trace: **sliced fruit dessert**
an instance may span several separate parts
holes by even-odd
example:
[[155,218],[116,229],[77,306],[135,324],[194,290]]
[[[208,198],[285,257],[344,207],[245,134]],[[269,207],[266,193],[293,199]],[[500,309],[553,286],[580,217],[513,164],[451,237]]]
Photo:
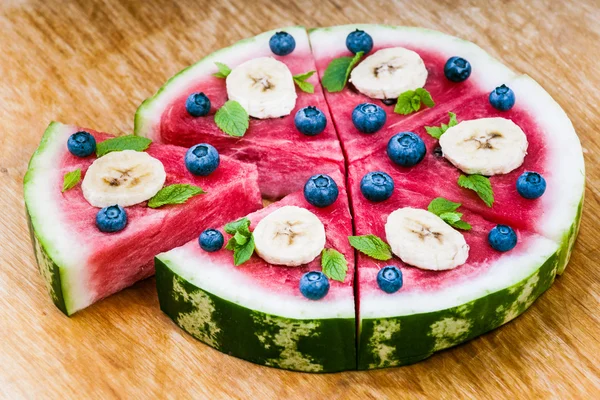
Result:
[[103,298],[154,274],[153,255],[185,243],[205,229],[262,207],[255,166],[242,163],[227,157],[221,157],[209,145],[198,145],[189,150],[181,147],[153,144],[148,139],[132,136],[115,138],[107,134],[53,122],[48,127],[30,162],[24,181],[24,196],[38,265],[56,306],[68,316]]
[[276,31],[266,32],[213,53],[174,76],[152,97],[144,101],[137,111],[135,119],[135,134],[150,138],[154,141],[188,147],[201,142],[212,144],[222,154],[258,165],[261,191],[265,197],[275,199],[300,189],[303,182],[316,172],[344,171],[344,159],[322,90],[317,77],[306,30],[301,27],[289,27]]
[[[317,175],[309,179],[304,190],[292,194],[217,231],[205,232],[198,239],[156,257],[156,280],[161,309],[180,327],[196,338],[225,353],[260,364],[286,369],[311,372],[331,372],[356,368],[355,317],[353,293],[354,253],[346,238],[353,233],[343,175],[336,173],[329,175]],[[229,239],[223,249],[223,234]]]
[[453,104],[478,93],[487,93],[514,75],[510,70],[475,44],[438,32],[420,28],[364,24],[319,28],[310,31],[310,40],[317,67],[331,112],[348,161],[361,157],[380,141],[388,139],[411,120],[423,118],[432,110],[451,110]]
[[440,350],[459,344],[508,322],[527,309],[553,282],[557,268],[557,243],[536,234],[493,223],[447,199],[431,197],[406,190],[394,180],[395,170],[372,169],[369,165],[350,165],[349,184],[355,221],[355,236],[349,239],[359,251],[357,258],[357,313],[359,320],[358,369],[368,369],[402,365],[417,362]]

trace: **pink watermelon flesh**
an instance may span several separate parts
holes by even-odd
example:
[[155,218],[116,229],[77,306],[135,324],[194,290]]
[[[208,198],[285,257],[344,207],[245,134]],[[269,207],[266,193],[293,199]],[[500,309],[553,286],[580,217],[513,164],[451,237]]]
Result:
[[[153,259],[156,254],[171,249],[197,237],[204,229],[220,226],[226,222],[263,207],[257,183],[257,172],[253,165],[242,163],[222,155],[218,169],[207,177],[194,176],[186,168],[184,162],[185,148],[167,145],[151,144],[146,153],[163,162],[167,175],[165,186],[177,183],[197,185],[207,192],[194,197],[181,205],[169,205],[154,209],[147,207],[146,202],[126,208],[128,219],[127,227],[120,232],[109,234],[100,232],[95,225],[95,217],[98,209],[91,206],[84,198],[80,185],[61,194],[59,198],[66,222],[82,241],[78,245],[89,247],[91,252],[85,267],[89,269],[88,288],[94,302],[118,291],[154,274]],[[87,169],[97,157],[78,158],[72,155],[65,147],[65,151],[61,161],[60,174],[80,168],[84,177]],[[100,142],[113,137],[103,133],[87,130]],[[56,192],[61,193],[62,186]]]
[[[198,82],[189,86],[187,91],[166,107],[160,122],[160,141],[171,144],[187,147],[200,143],[210,143],[222,154],[230,156],[240,161],[254,163],[258,166],[260,179],[259,184],[264,197],[275,199],[300,189],[309,177],[317,173],[322,173],[338,170],[344,173],[344,160],[332,119],[320,85],[316,75],[307,80],[315,86],[314,94],[306,93],[297,88],[296,106],[290,115],[279,118],[262,120],[251,118],[249,128],[243,138],[231,137],[218,128],[214,121],[214,113],[227,101],[226,80],[210,76],[204,77]],[[294,123],[294,117],[297,111],[306,106],[315,106],[325,113],[328,123],[323,132],[315,136],[305,136],[297,130]],[[298,49],[286,57],[273,56],[287,65],[293,75],[316,70],[315,65],[309,50]],[[185,109],[186,98],[193,92],[204,92],[211,101],[211,111],[207,117],[191,117]],[[255,57],[273,55],[274,54],[256,54]]]

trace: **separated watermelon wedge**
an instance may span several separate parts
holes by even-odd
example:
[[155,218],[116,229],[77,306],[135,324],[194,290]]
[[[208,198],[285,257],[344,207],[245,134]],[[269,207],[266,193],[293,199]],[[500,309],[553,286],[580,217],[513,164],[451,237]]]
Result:
[[247,216],[251,223],[250,230],[254,230],[258,222],[277,209],[290,205],[305,208],[315,214],[325,226],[326,240],[325,248],[335,249],[344,255],[349,267],[343,283],[330,279],[331,286],[327,296],[317,301],[304,298],[299,289],[300,279],[305,272],[321,270],[321,255],[308,264],[297,267],[287,267],[269,264],[254,254],[250,260],[239,266],[234,266],[232,252],[224,248],[212,254],[203,250],[195,239],[183,246],[156,256],[156,280],[161,309],[179,326],[196,338],[225,353],[257,363],[285,369],[310,372],[332,372],[356,368],[355,317],[353,289],[354,277],[354,252],[346,238],[353,233],[343,175],[336,173],[331,175],[340,189],[338,199],[331,205],[324,208],[314,207],[306,201],[301,191],[288,195],[281,200]]
[[[147,153],[163,163],[167,176],[165,184],[186,183],[201,187],[207,193],[190,198],[185,204],[169,205],[154,209],[148,207],[143,203],[126,208],[129,223],[122,231],[114,233],[101,233],[95,225],[95,217],[99,209],[91,206],[83,196],[80,184],[62,193],[64,173],[80,169],[83,177],[96,156],[81,158],[73,156],[67,149],[67,139],[81,128],[54,122],[47,127],[39,147],[32,157],[24,182],[24,195],[37,262],[48,289],[55,304],[65,314],[70,315],[99,300],[154,274],[153,257],[157,254],[182,244],[198,236],[201,231],[212,226],[218,226],[232,219],[262,207],[256,169],[253,165],[242,163],[224,156],[217,170],[208,177],[197,177],[188,172],[184,163],[185,148],[165,145],[150,144]],[[113,137],[104,133],[86,130],[93,135],[98,143]]]

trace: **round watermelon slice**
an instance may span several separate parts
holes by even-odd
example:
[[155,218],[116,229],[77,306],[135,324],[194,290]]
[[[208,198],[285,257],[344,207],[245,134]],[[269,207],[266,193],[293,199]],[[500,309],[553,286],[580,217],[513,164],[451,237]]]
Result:
[[[189,199],[185,204],[173,205],[152,209],[144,203],[127,208],[128,224],[122,231],[109,234],[100,232],[94,223],[97,210],[84,199],[80,185],[63,192],[63,176],[68,172],[80,169],[83,178],[87,169],[96,158],[94,155],[84,158],[75,157],[67,150],[67,139],[81,128],[54,122],[48,127],[37,150],[32,157],[24,181],[24,195],[35,252],[41,274],[57,307],[66,314],[70,315],[103,298],[154,274],[153,257],[159,253],[185,243],[213,224],[219,225],[229,220],[262,207],[255,167],[223,156],[219,168],[208,177],[197,177],[188,172],[183,162],[186,148],[153,144],[146,151],[153,157],[161,161],[167,174],[165,185],[177,183],[191,184],[201,187],[206,193]],[[104,133],[86,130],[92,134],[98,143],[113,137]]]
[[306,208],[317,216],[324,225],[327,239],[325,248],[337,250],[344,255],[349,267],[343,283],[330,279],[331,289],[323,299],[316,301],[303,297],[298,287],[302,275],[309,271],[321,270],[321,256],[310,263],[299,267],[285,267],[268,264],[256,255],[240,266],[234,266],[232,252],[224,248],[214,253],[206,252],[200,248],[197,239],[156,257],[156,280],[161,309],[179,326],[196,338],[225,353],[257,363],[291,370],[311,372],[333,372],[356,368],[355,316],[353,292],[354,272],[354,252],[346,238],[353,233],[343,175],[337,173],[331,175],[340,189],[337,201],[326,208],[316,208],[306,201],[302,192],[293,193],[261,210],[247,216],[251,223],[250,230],[264,217],[280,207],[291,205]]

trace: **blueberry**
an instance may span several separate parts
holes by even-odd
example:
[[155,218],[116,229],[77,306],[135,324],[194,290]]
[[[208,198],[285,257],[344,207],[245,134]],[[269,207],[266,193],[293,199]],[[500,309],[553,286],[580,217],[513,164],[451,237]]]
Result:
[[207,176],[214,172],[219,165],[220,160],[218,151],[210,144],[199,144],[190,148],[185,155],[185,163],[187,168],[192,174],[202,176]]
[[124,208],[119,205],[114,205],[103,208],[97,213],[96,218],[96,225],[100,231],[108,233],[121,231],[126,226],[128,221],[126,212]]
[[397,291],[401,288],[403,284],[403,280],[402,271],[395,266],[389,265],[384,267],[378,272],[377,277],[377,282],[380,289],[387,293],[393,293]]
[[354,125],[360,132],[367,133],[374,133],[383,127],[386,121],[386,113],[381,107],[371,103],[362,103],[355,107],[352,113],[352,120]]
[[367,33],[361,30],[356,29],[356,30],[347,35],[346,41],[346,45],[349,51],[350,51],[354,54],[363,51],[365,54],[371,51],[373,47],[373,40],[371,36]]
[[215,229],[208,229],[203,231],[199,237],[199,244],[201,248],[205,251],[209,252],[213,252],[217,251],[221,249],[224,243],[224,238],[221,232]]
[[270,39],[269,44],[270,48],[273,53],[280,56],[284,56],[289,54],[293,52],[296,45],[294,37],[288,33],[283,31],[275,33]]
[[424,142],[419,136],[412,132],[402,132],[393,136],[389,141],[387,147],[387,153],[390,159],[396,164],[405,167],[411,167],[422,161],[426,153],[426,148]]
[[519,194],[523,197],[527,199],[536,199],[542,196],[546,189],[546,181],[541,175],[536,172],[524,172],[518,179],[516,185],[517,190]]
[[315,175],[309,178],[304,187],[304,197],[309,203],[319,208],[326,207],[334,203],[338,196],[339,192],[337,184],[330,176],[323,174]]
[[327,124],[327,120],[323,112],[319,109],[313,106],[309,106],[301,109],[296,113],[294,120],[296,128],[305,135],[310,136],[314,136],[322,132],[325,128]]
[[318,300],[326,296],[329,290],[330,286],[329,279],[321,272],[315,271],[311,271],[306,273],[301,277],[299,285],[299,289],[303,296],[311,300]]
[[370,172],[363,176],[360,185],[361,191],[364,197],[373,202],[380,202],[388,199],[392,195],[394,187],[393,179],[387,173],[380,171],[373,172]]
[[498,251],[503,252],[509,251],[515,247],[517,243],[517,236],[515,232],[511,227],[504,225],[497,225],[490,231],[488,237],[488,241],[492,248]]
[[514,92],[510,88],[503,84],[495,89],[490,93],[489,100],[492,106],[498,110],[502,111],[506,111],[510,109],[514,106],[515,102],[515,96]]
[[433,150],[433,152],[434,156],[439,157],[443,157],[443,152],[441,146],[436,146]]
[[444,73],[447,79],[453,82],[462,82],[468,79],[471,73],[471,66],[469,62],[463,58],[454,56],[448,59],[444,67]]
[[74,155],[78,157],[86,157],[92,154],[96,151],[96,141],[94,137],[89,133],[85,131],[80,131],[71,135],[68,140],[67,145],[69,151]]
[[205,94],[200,92],[190,94],[186,101],[186,109],[189,114],[194,117],[199,117],[207,115],[209,112],[211,107],[211,103],[209,99]]

